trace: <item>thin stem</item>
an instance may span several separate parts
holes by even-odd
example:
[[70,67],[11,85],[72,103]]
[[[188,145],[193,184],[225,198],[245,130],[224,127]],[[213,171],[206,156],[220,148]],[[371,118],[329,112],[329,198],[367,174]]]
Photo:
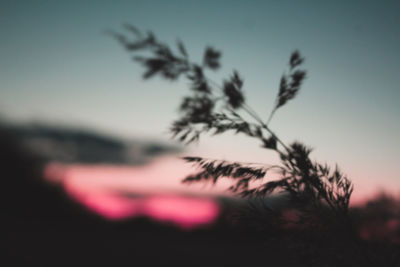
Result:
[[278,143],[282,145],[289,154],[291,154],[290,150],[282,140],[278,138],[276,134],[256,115],[258,114],[253,114],[253,111],[245,104],[243,107],[243,109],[259,123],[261,127],[267,131],[275,138]]
[[[276,139],[278,143],[282,145],[286,151],[290,154],[291,153],[290,150],[282,140],[278,138],[276,134],[269,128],[252,108],[245,103],[244,104],[242,108],[245,111],[254,119],[258,122],[261,127],[267,131]],[[204,78],[211,83],[216,87],[222,91],[223,89],[219,84],[210,79],[206,77]]]
[[[285,149],[289,154],[290,152],[290,150],[289,149],[282,140],[280,140],[274,132],[269,128],[252,108],[245,103],[244,104],[242,108],[245,111],[259,123],[261,127],[268,131]],[[206,77],[204,78],[211,83],[216,87],[222,91],[223,89],[219,84],[212,80]]]
[[276,107],[275,107],[270,114],[268,119],[266,123],[266,125],[270,125],[269,124],[272,118],[275,113],[276,109],[277,111]]

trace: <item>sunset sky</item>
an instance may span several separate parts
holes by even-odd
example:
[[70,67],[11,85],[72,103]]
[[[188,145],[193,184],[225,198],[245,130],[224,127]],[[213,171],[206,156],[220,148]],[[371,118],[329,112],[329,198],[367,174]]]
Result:
[[[145,30],[151,30],[161,39],[173,45],[178,38],[184,42],[192,59],[200,61],[206,44],[222,50],[222,69],[210,76],[220,82],[236,68],[245,79],[244,91],[250,105],[266,119],[271,111],[277,91],[280,77],[285,69],[291,52],[298,48],[306,59],[304,66],[308,72],[308,76],[297,98],[277,112],[270,125],[285,142],[299,140],[314,147],[314,158],[332,164],[338,163],[355,183],[357,190],[373,191],[383,187],[397,193],[400,189],[400,179],[398,170],[400,143],[400,94],[399,81],[400,59],[400,22],[398,1],[169,1],[13,1],[2,0],[0,6],[0,118],[21,122],[39,121],[59,125],[78,126],[125,138],[137,138],[169,140],[168,127],[177,116],[177,108],[182,96],[188,94],[186,81],[169,82],[161,79],[143,81],[141,67],[131,61],[130,56],[118,43],[104,32],[108,30],[123,31],[122,23],[129,23]],[[188,154],[268,163],[276,160],[268,151],[262,150],[257,142],[242,136],[225,135],[201,140],[199,144],[188,147]]]

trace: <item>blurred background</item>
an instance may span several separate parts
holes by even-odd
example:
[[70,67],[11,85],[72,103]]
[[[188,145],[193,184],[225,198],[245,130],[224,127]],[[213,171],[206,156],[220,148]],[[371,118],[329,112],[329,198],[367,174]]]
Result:
[[[355,195],[371,194],[380,188],[398,193],[400,182],[396,169],[399,147],[399,94],[397,74],[399,67],[399,19],[396,13],[398,5],[396,1],[387,1],[381,4],[371,1],[359,1],[327,3],[312,1],[305,3],[292,3],[288,1],[118,1],[111,3],[107,1],[70,1],[62,3],[51,1],[1,1],[1,11],[0,114],[4,123],[23,125],[42,124],[53,128],[84,130],[136,145],[157,143],[161,151],[166,147],[177,147],[170,139],[168,128],[177,115],[177,108],[182,96],[187,93],[187,81],[166,82],[158,78],[145,83],[141,78],[142,71],[116,41],[106,34],[106,30],[123,30],[122,23],[130,23],[144,30],[153,30],[160,39],[172,44],[179,38],[183,41],[194,61],[201,61],[204,46],[211,45],[223,52],[221,70],[213,78],[219,82],[236,68],[245,79],[245,94],[253,108],[266,118],[272,108],[281,74],[286,69],[289,54],[298,48],[306,58],[307,79],[298,98],[276,114],[270,126],[287,142],[299,140],[314,147],[314,158],[332,164],[337,163],[356,184]],[[273,155],[259,148],[255,141],[233,135],[202,139],[201,144],[179,149],[180,153],[226,159],[262,162],[274,162]],[[103,163],[139,163],[147,152],[141,153],[139,147],[131,150],[126,158],[116,152],[116,147],[106,146],[112,153],[103,153]],[[56,161],[85,162],[97,161],[91,155],[79,156],[72,160],[70,146],[65,152],[71,156],[62,157],[57,153]],[[35,146],[44,146],[36,139]],[[81,149],[91,150],[89,146]]]
[[128,53],[106,31],[125,31],[121,25],[128,23],[145,30],[153,30],[160,40],[173,44],[179,39],[185,44],[192,59],[200,63],[205,46],[210,45],[222,51],[222,68],[210,77],[221,82],[236,68],[244,78],[244,91],[250,105],[266,119],[273,106],[281,75],[287,68],[287,62],[292,51],[299,49],[306,60],[307,78],[297,99],[277,113],[269,126],[286,142],[298,140],[314,147],[313,158],[333,165],[337,163],[355,184],[353,203],[361,202],[382,190],[395,196],[399,194],[398,153],[400,146],[400,117],[398,71],[400,67],[400,22],[398,1],[337,1],[328,3],[319,1],[139,1],[4,1],[0,2],[0,117],[3,149],[2,158],[4,198],[15,199],[16,194],[24,195],[21,206],[40,192],[19,181],[19,177],[38,176],[83,206],[108,219],[115,220],[139,215],[174,223],[186,229],[211,223],[218,218],[224,199],[230,197],[226,190],[228,182],[214,186],[202,184],[187,186],[179,182],[194,170],[179,158],[188,155],[250,162],[277,163],[278,159],[267,151],[260,148],[258,143],[241,136],[229,135],[202,138],[199,143],[184,147],[171,139],[168,129],[172,121],[177,118],[178,106],[188,87],[187,81],[169,82],[157,78],[144,82],[140,66],[133,63]]

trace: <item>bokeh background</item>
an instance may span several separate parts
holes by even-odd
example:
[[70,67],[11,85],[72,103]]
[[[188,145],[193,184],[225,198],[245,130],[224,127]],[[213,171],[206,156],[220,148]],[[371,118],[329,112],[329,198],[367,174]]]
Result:
[[[4,1],[0,2],[0,116],[4,123],[20,127],[31,133],[29,143],[42,153],[50,146],[50,158],[58,160],[48,171],[53,180],[60,177],[60,168],[67,168],[75,186],[85,190],[97,186],[131,190],[185,191],[207,193],[224,193],[223,187],[213,188],[203,185],[188,188],[179,182],[191,169],[177,158],[183,155],[195,155],[221,159],[271,163],[278,160],[257,143],[242,136],[226,135],[219,137],[204,137],[199,144],[183,148],[169,138],[168,127],[177,116],[177,108],[188,87],[187,81],[169,82],[159,79],[144,81],[141,77],[142,71],[116,41],[107,34],[108,30],[124,31],[122,24],[129,23],[145,30],[152,30],[160,39],[172,44],[178,39],[184,42],[191,57],[200,62],[205,45],[210,45],[222,51],[222,69],[210,77],[220,82],[236,68],[245,79],[244,91],[250,105],[266,119],[271,111],[278,88],[280,76],[286,68],[290,53],[298,48],[306,59],[305,66],[308,76],[297,99],[277,112],[270,125],[285,142],[299,140],[314,147],[313,158],[332,164],[337,164],[355,183],[354,199],[359,200],[380,190],[398,194],[400,187],[398,168],[398,152],[400,148],[400,94],[398,76],[400,65],[400,20],[398,13],[400,6],[397,1],[195,1]],[[75,140],[49,143],[35,133],[41,126],[78,131],[94,133],[108,139],[116,140],[131,150],[117,161],[115,157],[95,160],[79,156],[82,148]],[[158,154],[146,149],[148,144],[163,152]],[[89,163],[102,163],[94,169],[87,167]],[[112,164],[125,165],[110,171]],[[56,146],[61,152],[53,153]]]

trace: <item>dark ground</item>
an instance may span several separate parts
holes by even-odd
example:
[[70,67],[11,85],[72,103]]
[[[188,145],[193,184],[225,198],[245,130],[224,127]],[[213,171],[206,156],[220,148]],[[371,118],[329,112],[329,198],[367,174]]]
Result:
[[163,226],[143,219],[115,224],[102,223],[97,224],[73,222],[17,223],[10,227],[6,226],[6,230],[2,238],[2,266],[156,266],[311,266],[369,266],[369,262],[373,262],[372,266],[398,266],[394,257],[398,256],[400,247],[386,244],[364,244],[362,248],[369,253],[367,262],[364,254],[351,244],[351,240],[346,240],[340,237],[328,239],[319,238],[307,233],[282,232],[269,234],[246,230],[224,229],[218,228],[198,230],[190,232],[181,231],[171,226]]

